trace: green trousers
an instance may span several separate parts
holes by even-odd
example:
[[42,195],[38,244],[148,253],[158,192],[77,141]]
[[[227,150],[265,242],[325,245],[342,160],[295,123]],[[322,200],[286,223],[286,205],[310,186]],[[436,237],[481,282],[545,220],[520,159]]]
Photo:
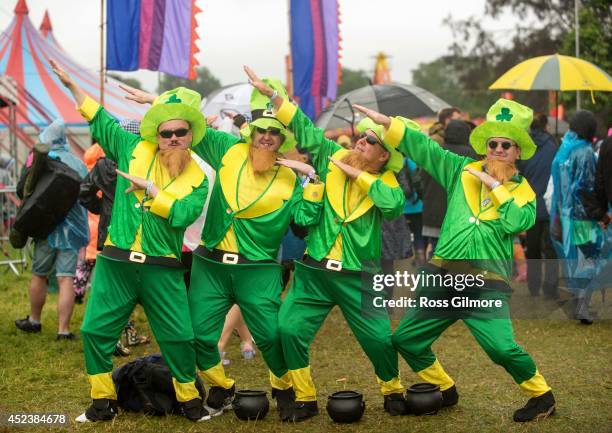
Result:
[[148,319],[152,331],[173,376],[181,384],[195,381],[195,355],[193,330],[191,324],[187,293],[183,278],[184,271],[180,269],[119,261],[98,255],[90,294],[81,331],[83,341],[87,373],[93,375],[112,372],[112,355],[120,335],[137,303],[142,305]]
[[[462,319],[476,340],[493,362],[503,367],[521,387],[525,391],[532,396],[538,396],[550,390],[544,379],[539,373],[533,360],[517,343],[514,338],[508,303],[510,294],[486,289],[480,294],[480,299],[496,299],[502,301],[502,308],[474,309],[472,315],[468,309],[461,319],[451,312],[448,318],[434,317],[423,307],[410,308],[393,334],[393,344],[412,369],[424,379],[440,386],[443,391],[455,383],[444,371],[431,349],[433,342],[451,325],[458,320]],[[418,295],[428,296],[423,289]]]
[[316,400],[316,394],[309,370],[309,349],[316,334],[333,307],[338,305],[359,343],[372,363],[383,394],[402,392],[403,388],[399,382],[398,356],[391,339],[392,333],[387,311],[383,308],[374,307],[373,298],[382,294],[373,291],[370,284],[362,280],[362,276],[358,274],[349,274],[310,267],[298,261],[295,265],[293,284],[281,308],[279,316],[279,325],[284,354],[298,402]]
[[251,264],[238,265],[221,263],[193,254],[193,260],[189,293],[189,301],[196,344],[197,367],[204,372],[218,366],[220,359],[217,345],[224,325],[226,315],[233,304],[237,304],[261,354],[271,372],[279,378],[287,374],[287,368],[284,361],[278,329],[278,313],[281,302],[281,266],[275,263]]

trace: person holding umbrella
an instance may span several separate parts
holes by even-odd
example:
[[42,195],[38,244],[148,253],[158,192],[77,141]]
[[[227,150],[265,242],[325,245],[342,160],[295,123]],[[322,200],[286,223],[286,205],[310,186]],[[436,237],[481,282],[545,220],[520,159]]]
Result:
[[[488,111],[486,121],[473,130],[469,142],[477,153],[486,157],[479,162],[444,150],[433,140],[422,133],[414,122],[398,117],[392,118],[361,106],[354,107],[385,128],[384,141],[387,145],[399,150],[411,158],[447,190],[449,204],[434,257],[429,264],[428,273],[437,276],[464,277],[471,276],[474,283],[466,288],[455,284],[443,287],[433,279],[434,285],[420,284],[416,293],[420,304],[407,312],[392,336],[394,345],[410,366],[421,378],[440,387],[443,397],[443,406],[457,405],[458,395],[454,381],[444,370],[431,349],[432,344],[440,334],[458,319],[462,319],[481,346],[493,361],[506,369],[520,387],[530,398],[526,405],[514,412],[514,421],[521,422],[543,419],[555,411],[555,400],[551,390],[532,359],[514,340],[508,304],[511,289],[508,283],[511,273],[514,235],[530,228],[535,222],[535,194],[526,180],[518,174],[515,164],[518,159],[529,159],[537,149],[528,133],[533,114],[531,109],[514,101],[499,99]],[[424,297],[441,296],[440,302],[460,294],[477,300],[480,305],[484,299],[499,307],[434,310],[422,305],[420,300]]]

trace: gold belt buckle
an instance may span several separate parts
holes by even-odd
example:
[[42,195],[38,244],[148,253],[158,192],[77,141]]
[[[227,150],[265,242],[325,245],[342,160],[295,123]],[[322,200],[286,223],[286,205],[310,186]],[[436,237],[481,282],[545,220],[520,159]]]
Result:
[[226,264],[237,264],[239,259],[239,258],[238,254],[232,253],[224,253],[222,257],[222,262]]
[[144,263],[146,259],[146,255],[140,252],[135,251],[131,251],[130,253],[129,260],[133,262],[140,263]]
[[342,262],[340,261],[335,260],[331,259],[328,259],[325,267],[330,270],[337,271],[341,271],[342,269]]

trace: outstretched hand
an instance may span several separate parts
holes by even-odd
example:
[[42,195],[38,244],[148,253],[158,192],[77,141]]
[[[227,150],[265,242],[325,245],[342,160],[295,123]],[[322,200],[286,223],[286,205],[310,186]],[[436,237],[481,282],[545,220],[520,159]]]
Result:
[[490,189],[497,181],[496,179],[485,172],[483,171],[478,171],[470,167],[468,167],[463,170],[468,172],[474,176],[480,179],[482,183],[483,183]]
[[[146,190],[147,187],[150,181],[137,176],[134,176],[124,172],[117,169],[116,171],[118,175],[130,181],[130,186],[124,191],[126,194],[134,191],[141,190]],[[150,196],[155,197],[158,191],[157,187],[154,184],[150,192]]]
[[259,92],[266,96],[271,97],[275,91],[271,87],[264,83],[255,73],[252,69],[245,65],[244,70],[247,75],[249,80],[249,84],[256,88]]
[[65,71],[64,71],[56,61],[52,59],[48,59],[52,70],[65,87],[70,88],[74,82],[71,76]]
[[383,114],[376,111],[360,105],[353,104],[353,108],[359,111],[364,114],[376,123],[383,126],[384,126],[387,130],[391,123],[391,118]]
[[276,160],[276,164],[284,166],[295,170],[302,174],[307,175],[315,172],[314,168],[310,165],[300,161],[291,159],[286,159],[280,158]]
[[147,92],[121,83],[119,87],[127,93],[124,97],[129,100],[142,104],[153,103],[155,99],[155,95],[153,95]]
[[358,178],[363,172],[363,171],[353,167],[339,160],[329,157],[329,160],[335,165],[339,168],[350,178],[354,180]]

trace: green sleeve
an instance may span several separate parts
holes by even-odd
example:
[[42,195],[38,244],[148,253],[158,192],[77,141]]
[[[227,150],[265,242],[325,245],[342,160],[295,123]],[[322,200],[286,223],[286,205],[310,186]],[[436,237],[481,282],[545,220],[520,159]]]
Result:
[[196,154],[213,167],[213,169],[218,170],[223,157],[230,147],[240,141],[239,138],[231,134],[215,130],[212,128],[207,128],[203,139],[196,145],[192,149]]
[[134,148],[143,138],[123,130],[116,119],[112,116],[100,105],[95,114],[89,123],[92,138],[96,140],[105,152],[106,157],[119,164],[120,155],[130,155]]
[[319,223],[323,205],[322,198],[323,198],[324,184],[321,183],[316,185],[311,184],[307,184],[305,189],[302,187],[300,178],[298,176],[291,200],[291,208],[293,221],[298,225],[306,227],[315,225]]
[[170,209],[167,219],[171,227],[176,228],[181,228],[185,229],[193,223],[201,215],[204,203],[206,199],[209,186],[208,185],[208,180],[206,177],[199,186],[193,189],[191,193],[180,199],[175,200]]
[[516,204],[513,199],[510,199],[498,206],[498,211],[500,215],[500,221],[503,232],[510,234],[518,234],[531,228],[535,224],[536,216],[536,203],[534,199],[521,207]]
[[367,192],[368,197],[372,200],[374,204],[382,213],[384,218],[390,220],[394,219],[402,215],[405,204],[405,195],[400,185],[393,187],[388,185],[378,178],[364,171],[356,180],[358,186]]
[[384,138],[385,143],[397,148],[402,153],[407,156],[426,171],[447,191],[452,186],[461,174],[463,167],[472,159],[457,155],[443,148],[434,140],[421,132],[406,126],[397,118],[393,118],[392,123]]
[[300,109],[289,102],[285,101],[277,114],[277,118],[289,128],[293,133],[297,141],[297,147],[300,152],[308,152],[310,156],[317,173],[322,174],[326,172],[329,161],[328,157],[332,156],[337,151],[343,147],[324,136],[324,130],[317,128],[305,114]]

